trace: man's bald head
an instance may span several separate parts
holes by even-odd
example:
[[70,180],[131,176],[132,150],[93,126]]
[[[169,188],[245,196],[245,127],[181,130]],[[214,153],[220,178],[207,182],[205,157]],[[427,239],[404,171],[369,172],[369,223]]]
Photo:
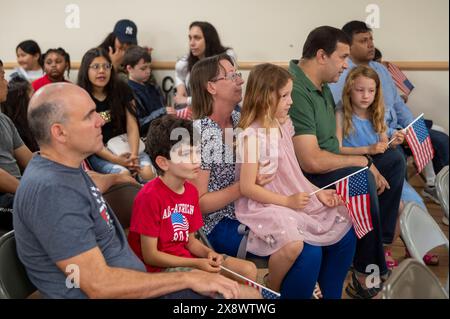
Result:
[[51,140],[51,128],[53,124],[66,122],[68,118],[68,114],[71,105],[75,106],[77,105],[76,100],[81,97],[89,96],[87,92],[81,88],[73,84],[67,83],[53,83],[45,86],[38,90],[32,97],[29,103],[28,112],[28,121],[30,129],[36,140],[40,146],[49,144]]

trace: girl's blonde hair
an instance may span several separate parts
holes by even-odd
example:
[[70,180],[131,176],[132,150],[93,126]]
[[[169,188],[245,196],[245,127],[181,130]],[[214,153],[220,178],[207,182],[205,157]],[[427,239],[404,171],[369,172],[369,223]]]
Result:
[[344,136],[348,136],[353,131],[352,118],[353,110],[351,98],[351,91],[356,79],[361,76],[369,78],[375,81],[376,85],[376,91],[373,103],[369,106],[368,110],[373,127],[376,133],[380,134],[385,132],[387,128],[385,123],[384,116],[385,111],[380,80],[376,71],[369,67],[361,65],[350,71],[347,77],[342,96],[343,110],[343,118]]
[[245,129],[251,125],[256,120],[260,120],[262,127],[269,128],[275,119],[275,115],[280,98],[279,92],[292,78],[291,74],[283,68],[269,63],[265,63],[255,66],[250,73],[247,83],[240,120],[238,127]]

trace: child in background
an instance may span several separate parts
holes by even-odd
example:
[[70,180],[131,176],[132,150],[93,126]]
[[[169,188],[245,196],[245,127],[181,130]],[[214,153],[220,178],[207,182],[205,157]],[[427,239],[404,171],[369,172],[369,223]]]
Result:
[[[369,155],[374,156],[385,152],[389,146],[393,148],[403,143],[405,134],[401,131],[397,131],[391,136],[387,136],[387,127],[384,120],[384,116],[385,112],[382,95],[381,84],[377,73],[369,67],[361,65],[355,68],[348,74],[344,88],[342,97],[343,109],[336,112],[336,135],[341,146],[340,150],[342,154],[357,155]],[[413,201],[417,203],[426,210],[423,200],[417,192],[413,189],[409,183],[405,180],[403,185],[402,194],[402,200],[399,209],[400,214],[406,202]],[[386,264],[391,269],[399,264],[392,258],[390,249],[385,246]],[[394,240],[400,235],[400,231],[398,223],[397,224]],[[394,140],[388,147],[388,141],[394,138]]]
[[122,154],[115,154],[105,147],[99,152],[90,156],[88,160],[93,169],[98,172],[106,174],[112,173],[135,174],[144,182],[152,179],[154,175],[148,155],[139,151],[139,126],[135,114],[135,107],[133,97],[131,91],[127,85],[116,77],[111,61],[107,52],[100,48],[95,48],[86,52],[82,59],[78,75],[78,85],[85,89],[91,96],[96,105],[96,111],[101,115],[106,123],[102,126],[103,142],[106,145],[110,139],[126,133],[128,144],[130,151]]
[[22,42],[17,45],[16,50],[17,61],[20,66],[13,71],[18,73],[30,82],[30,83],[44,75],[41,63],[41,50],[38,44],[33,40],[27,40]]
[[[141,136],[144,137],[147,135],[148,128],[151,122],[158,117],[165,114],[177,114],[174,108],[169,106],[165,106],[164,99],[158,88],[148,82],[151,74],[151,57],[147,49],[137,46],[133,46],[126,51],[123,62],[129,77],[128,84],[133,91],[136,104],[136,111],[140,126]],[[184,118],[192,119],[189,113]]]
[[[318,280],[324,298],[341,299],[343,283],[353,259],[356,239],[348,213],[334,190],[323,190],[313,195],[308,194],[318,189],[304,177],[297,160],[292,141],[294,129],[288,114],[292,102],[291,95],[293,86],[292,77],[285,69],[271,64],[262,64],[255,67],[249,75],[240,121],[238,127],[244,130],[238,138],[238,155],[237,174],[240,178],[240,190],[242,197],[235,202],[235,211],[237,219],[250,228],[246,251],[259,256],[269,256],[269,274],[267,280],[268,287],[281,293],[282,298],[310,298]],[[274,180],[262,188],[255,182],[258,174],[274,174]]]
[[62,47],[55,49],[50,49],[44,54],[42,58],[44,67],[44,76],[32,82],[33,89],[36,91],[43,86],[51,83],[60,82],[69,82],[65,79],[64,74],[67,70],[67,76],[69,76],[70,70],[70,56]]
[[[136,254],[145,264],[149,272],[172,271],[190,271],[194,269],[218,273],[228,276],[228,272],[220,270],[222,265],[254,281],[256,281],[256,266],[251,262],[221,255],[204,245],[193,234],[203,226],[202,215],[199,208],[199,199],[198,192],[194,185],[187,181],[196,177],[200,169],[200,164],[197,157],[193,131],[193,122],[177,118],[172,115],[166,115],[153,121],[150,126],[147,137],[146,144],[150,157],[155,166],[159,176],[144,186],[135,199],[128,238],[130,246]],[[243,285],[240,289],[240,298],[260,298],[259,292],[254,288]],[[170,139],[174,132],[178,139]]]
[[25,144],[30,150],[32,152],[38,151],[39,148],[28,126],[27,113],[29,101],[34,92],[30,83],[18,73],[14,73],[8,84],[8,92],[6,101],[1,104],[1,111],[9,117],[13,122],[20,136]]

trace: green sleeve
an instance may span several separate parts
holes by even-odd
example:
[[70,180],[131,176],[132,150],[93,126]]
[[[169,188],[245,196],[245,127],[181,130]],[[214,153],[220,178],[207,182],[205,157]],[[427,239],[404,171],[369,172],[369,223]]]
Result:
[[289,112],[292,121],[295,129],[295,135],[313,135],[317,136],[316,129],[316,124],[314,108],[313,104],[310,98],[304,94],[297,92],[293,92],[292,95],[293,103]]

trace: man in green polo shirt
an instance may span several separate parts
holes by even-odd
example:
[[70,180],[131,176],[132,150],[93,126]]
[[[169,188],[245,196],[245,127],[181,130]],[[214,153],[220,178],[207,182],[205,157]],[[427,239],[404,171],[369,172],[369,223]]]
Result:
[[346,289],[347,294],[355,298],[372,298],[380,291],[381,286],[369,281],[379,274],[383,282],[390,274],[386,266],[383,243],[391,243],[397,219],[401,193],[406,166],[403,157],[398,151],[390,150],[378,157],[339,155],[339,143],[336,137],[336,125],[334,111],[335,106],[332,94],[327,84],[338,81],[340,75],[347,67],[346,60],[350,53],[349,38],[340,30],[326,25],[315,29],[309,34],[303,48],[302,60],[290,60],[289,71],[294,77],[292,97],[293,103],[290,110],[290,116],[295,127],[294,146],[298,161],[306,177],[318,187],[323,187],[365,166],[370,166],[369,174],[370,212],[374,229],[357,241],[356,253],[353,262],[354,270],[352,274],[352,281]]

